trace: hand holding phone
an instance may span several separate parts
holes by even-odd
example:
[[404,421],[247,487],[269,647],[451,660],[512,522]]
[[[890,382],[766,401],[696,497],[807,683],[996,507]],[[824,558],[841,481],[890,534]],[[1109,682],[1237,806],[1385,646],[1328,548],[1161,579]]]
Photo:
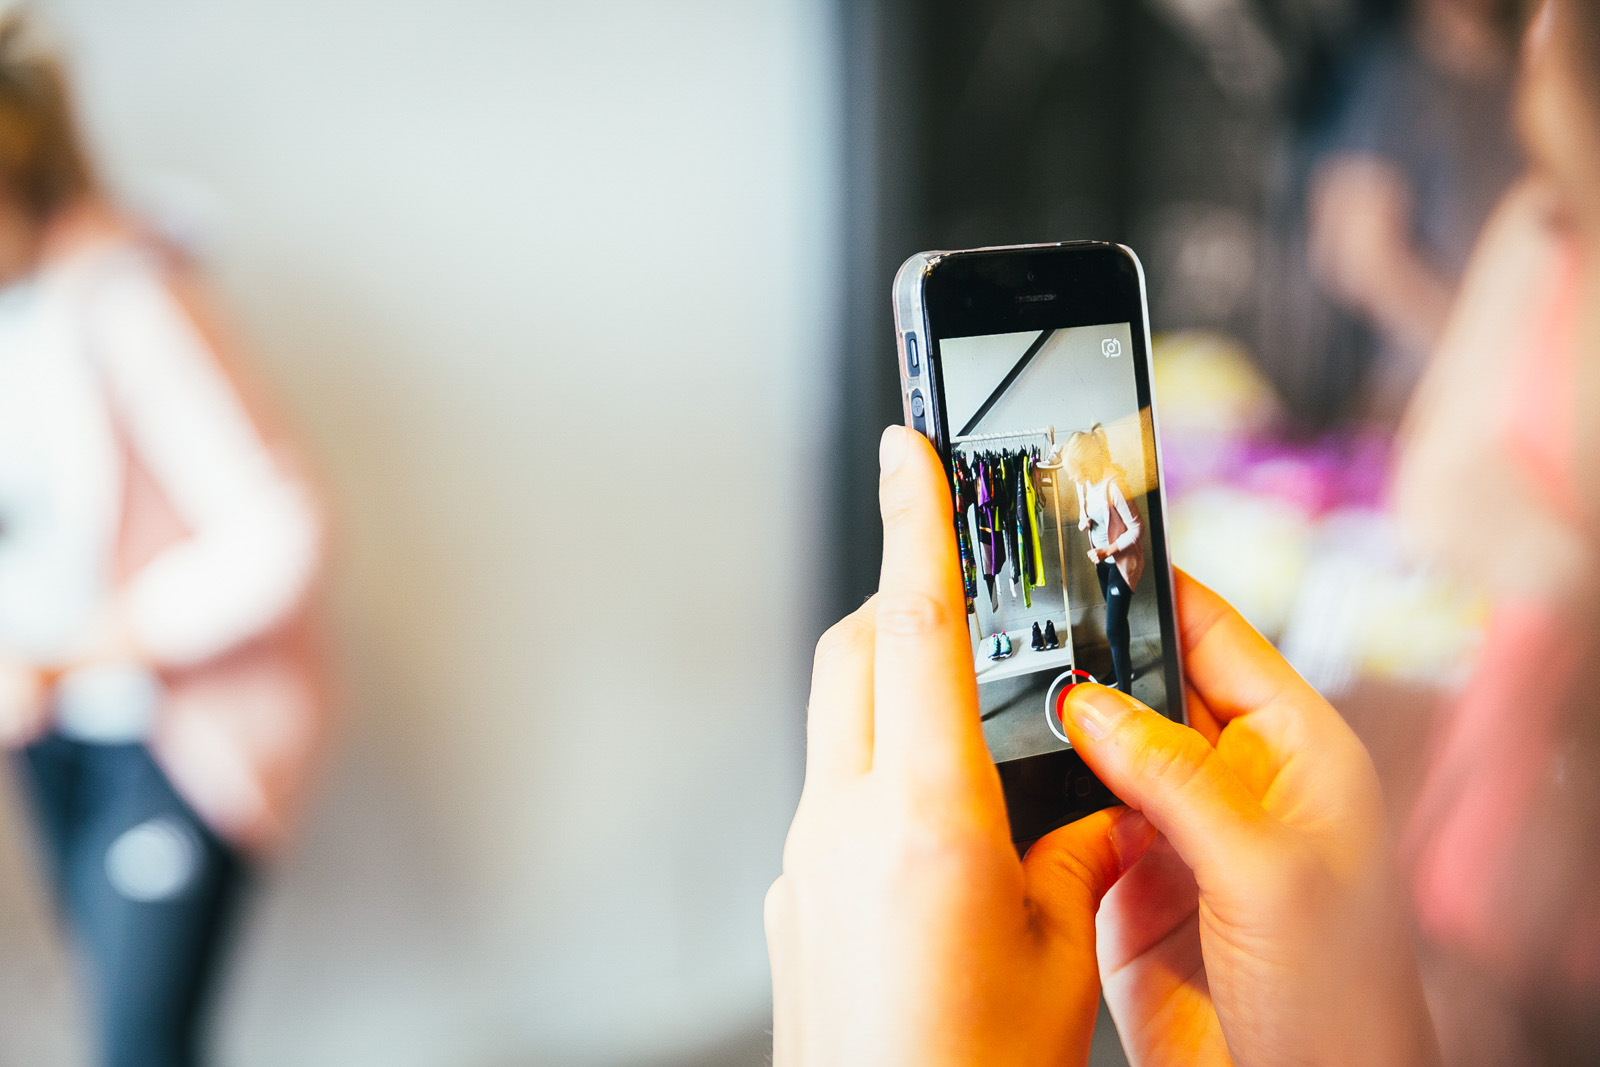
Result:
[[1181,655],[1175,631],[1149,359],[1149,337],[1142,269],[1130,249],[1105,243],[1079,242],[919,254],[908,259],[896,278],[894,299],[907,423],[930,440],[943,461],[953,493],[953,515],[984,738],[1001,775],[1014,840],[1023,844],[1117,800],[1075,754],[1060,721],[1060,698],[1084,678],[1099,677],[1159,711],[1181,721]]
[[885,554],[878,594],[828,632],[818,645],[808,717],[806,779],[784,852],[784,872],[766,897],[766,928],[774,977],[774,1067],[911,1064],[920,1067],[1079,1067],[1086,1063],[1099,995],[1094,952],[1094,912],[1100,896],[1153,834],[1143,820],[1122,810],[1099,812],[1051,835],[1052,851],[1022,860],[1011,842],[998,772],[988,756],[979,724],[949,495],[938,458],[925,439],[897,426],[884,435],[881,489]]
[[[1387,1067],[1436,1067],[1439,1055],[1413,952],[1404,891],[1393,867],[1377,778],[1365,749],[1343,719],[1240,615],[1215,594],[1178,571],[1177,598],[1194,729],[1172,722],[1122,694],[1097,686],[1078,686],[1066,700],[1065,726],[1087,762],[1116,793],[1141,810],[1161,835],[1104,897],[1096,926],[1104,991],[1132,1062],[1150,1067],[1357,1063]],[[1037,843],[1029,858],[1043,861],[1064,844],[1054,834]]]
[[879,594],[819,643],[809,711],[806,782],[784,852],[784,872],[767,895],[766,926],[774,978],[774,1067],[834,1067],[841,1064],[1080,1065],[1086,1062],[1097,1000],[1096,942],[1107,995],[1135,1062],[1145,1065],[1339,1063],[1432,1067],[1436,1054],[1384,842],[1375,774],[1350,729],[1241,618],[1207,590],[1186,579],[1178,589],[1198,733],[1102,686],[1078,686],[1065,701],[1067,729],[1092,768],[1144,811],[1101,810],[1044,837],[1020,860],[1010,840],[997,770],[985,752],[964,634],[953,525],[943,519],[950,499],[936,456],[924,441],[895,427],[886,434],[882,490],[886,551]]

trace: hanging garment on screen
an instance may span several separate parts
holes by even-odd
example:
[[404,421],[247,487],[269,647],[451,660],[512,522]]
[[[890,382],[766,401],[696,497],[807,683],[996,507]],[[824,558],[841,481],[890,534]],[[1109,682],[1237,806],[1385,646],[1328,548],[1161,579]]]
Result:
[[977,569],[972,546],[964,516],[958,516],[955,522],[958,549],[963,581],[963,589],[967,613],[972,614],[975,610],[975,600],[977,593]]
[[999,490],[999,472],[991,454],[984,453],[981,460],[982,484],[985,502],[985,507],[979,522],[980,536],[986,540],[988,556],[984,570],[992,610],[998,611],[999,601],[997,581],[1006,561],[1005,542],[1003,533],[1002,500]]
[[1005,561],[1005,543],[1000,522],[1000,503],[997,491],[995,466],[989,454],[985,453],[977,458],[972,468],[980,569],[987,587],[992,611],[1000,610],[996,579]]
[[1011,456],[1011,466],[1015,488],[1010,497],[1013,505],[1012,524],[1015,534],[1017,549],[1014,569],[1015,581],[1020,584],[1025,605],[1031,608],[1031,591],[1033,584],[1034,557],[1031,516],[1032,512],[1029,496],[1031,481],[1026,452],[1017,452]]
[[1017,587],[1022,578],[1020,547],[1016,525],[1016,494],[1019,488],[1014,453],[1001,452],[997,463],[1000,473],[999,492],[997,496],[999,504],[1001,529],[1003,533],[1010,566],[1007,574],[1011,595],[1014,600],[1018,591]]
[[1031,567],[1031,586],[1044,587],[1045,576],[1040,533],[1043,521],[1042,495],[1038,483],[1037,454],[1031,454],[1026,458],[1027,470],[1025,481]]
[[[981,575],[989,593],[991,609],[998,612],[1000,602],[998,580],[1003,577],[1013,598],[1019,598],[1031,608],[1032,590],[1046,585],[1045,567],[1041,539],[1044,526],[1044,504],[1039,466],[1040,450],[1036,448],[988,450],[968,455],[957,452],[952,461],[952,484],[958,511],[958,541],[964,575],[971,575],[967,586],[975,598],[977,576]],[[970,509],[975,523],[969,530],[964,519]]]
[[952,464],[952,498],[954,506],[954,519],[967,613],[974,613],[977,584],[977,567],[972,540],[968,532],[967,513],[974,507],[976,502],[971,471],[964,457],[956,455]]

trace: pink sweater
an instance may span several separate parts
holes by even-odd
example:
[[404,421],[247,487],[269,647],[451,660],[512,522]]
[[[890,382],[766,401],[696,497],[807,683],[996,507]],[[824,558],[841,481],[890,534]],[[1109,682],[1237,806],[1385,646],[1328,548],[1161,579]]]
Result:
[[114,612],[161,681],[158,709],[142,736],[187,801],[219,832],[244,847],[261,849],[281,841],[319,737],[323,703],[306,613],[321,557],[321,525],[312,492],[280,444],[265,434],[155,254],[121,243],[76,255],[0,292],[0,512],[18,529],[0,540],[0,649],[49,669],[70,662],[70,651],[97,621]]

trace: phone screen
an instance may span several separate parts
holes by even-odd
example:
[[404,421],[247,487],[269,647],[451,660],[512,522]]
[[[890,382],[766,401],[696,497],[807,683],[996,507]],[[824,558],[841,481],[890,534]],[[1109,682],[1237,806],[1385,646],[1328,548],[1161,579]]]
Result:
[[1171,618],[1158,484],[1158,458],[1133,323],[1112,323],[940,338],[939,360],[951,479],[984,735],[993,758],[1000,765],[1070,749],[1056,712],[1063,689],[1091,678],[1129,693],[1167,715],[1175,679]]

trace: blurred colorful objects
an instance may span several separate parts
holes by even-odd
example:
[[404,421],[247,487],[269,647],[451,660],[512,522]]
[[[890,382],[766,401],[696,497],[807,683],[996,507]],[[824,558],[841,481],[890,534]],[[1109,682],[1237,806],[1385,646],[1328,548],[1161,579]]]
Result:
[[1222,333],[1186,332],[1157,336],[1154,345],[1154,384],[1161,422],[1174,562],[1230,599],[1324,694],[1337,695],[1363,676],[1424,685],[1459,684],[1481,642],[1486,609],[1481,595],[1444,579],[1405,555],[1387,505],[1392,443],[1385,433],[1361,428],[1340,429],[1309,439],[1294,437],[1272,389],[1240,344]]

